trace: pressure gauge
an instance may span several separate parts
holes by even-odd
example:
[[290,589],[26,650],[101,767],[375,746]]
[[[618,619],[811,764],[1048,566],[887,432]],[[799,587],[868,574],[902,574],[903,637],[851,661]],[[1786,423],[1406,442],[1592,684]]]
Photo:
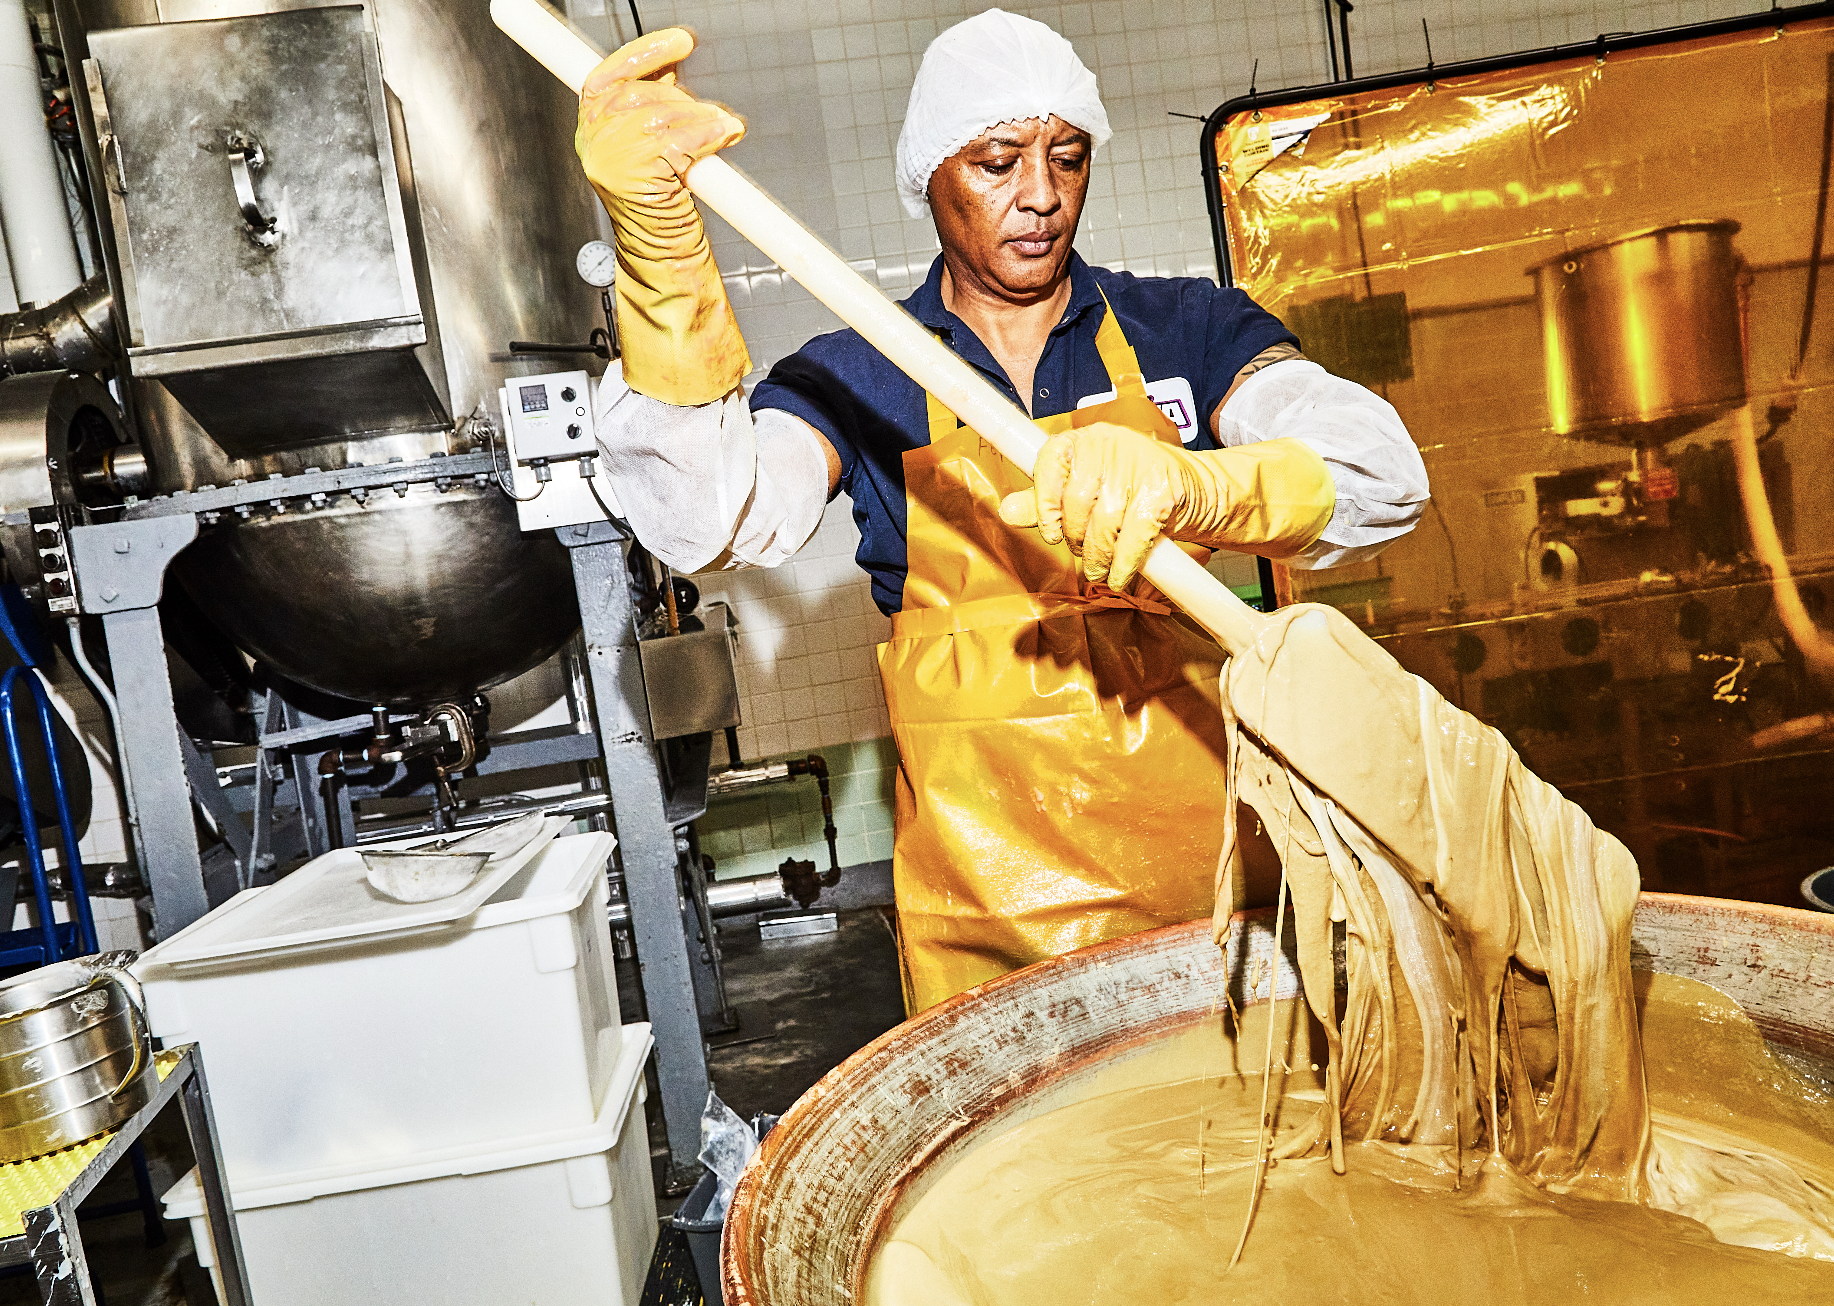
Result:
[[612,246],[602,241],[591,241],[581,247],[576,258],[576,269],[583,280],[591,285],[602,289],[610,287],[614,283],[616,272],[616,254]]

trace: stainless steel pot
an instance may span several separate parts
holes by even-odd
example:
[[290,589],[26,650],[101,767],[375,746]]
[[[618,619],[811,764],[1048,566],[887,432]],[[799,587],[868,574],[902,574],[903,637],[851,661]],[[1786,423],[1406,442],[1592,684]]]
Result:
[[[443,492],[417,486],[404,497],[380,493],[361,506],[348,502],[208,529],[176,560],[171,573],[213,621],[259,659],[300,684],[358,702],[415,706],[498,684],[547,659],[580,625],[567,553],[551,532],[519,536],[514,504],[495,489],[466,486]],[[335,559],[338,582],[326,571]]]
[[[901,1195],[986,1121],[1101,1060],[1215,1014],[1228,993],[1239,1006],[1298,993],[1297,971],[1285,959],[1275,965],[1268,913],[1236,917],[1226,955],[1212,943],[1209,920],[1153,930],[1036,964],[943,1003],[885,1034],[824,1077],[782,1117],[739,1182],[727,1218],[720,1272],[726,1306],[848,1306],[862,1299],[868,1257],[892,1219]],[[1644,894],[1633,925],[1633,966],[1713,983],[1740,1003],[1774,1047],[1810,1072],[1823,1072],[1834,1057],[1834,917],[1795,909],[1670,895]]]
[[8,1164],[61,1150],[111,1129],[145,1106],[150,1097],[153,1056],[139,985],[126,968],[135,953],[113,952],[56,963],[0,983],[0,1164]]
[[1746,382],[1738,306],[1739,260],[1731,242],[1740,225],[1732,221],[1689,221],[1640,232],[1565,253],[1532,268],[1542,323],[1550,421],[1559,434],[1612,443],[1657,445],[1694,430],[1745,402]]

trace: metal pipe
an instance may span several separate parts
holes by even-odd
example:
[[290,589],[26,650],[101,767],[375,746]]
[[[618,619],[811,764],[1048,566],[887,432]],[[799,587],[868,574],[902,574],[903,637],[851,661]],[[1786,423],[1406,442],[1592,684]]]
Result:
[[829,852],[830,870],[820,878],[823,887],[833,887],[839,883],[841,872],[838,859],[837,830],[834,821],[829,775],[824,756],[813,752],[801,763],[791,763],[792,771],[801,770],[816,777],[824,824],[823,834]]
[[49,305],[0,317],[0,380],[8,376],[57,371],[92,372],[113,359],[116,354],[114,304],[104,276],[98,275]]
[[[709,882],[707,886],[707,902],[710,915],[716,919],[760,912],[789,906],[792,902],[777,873],[723,882]],[[607,919],[614,928],[628,928],[630,920],[628,905],[623,900],[610,903]]]
[[765,875],[724,882],[709,882],[707,889],[708,906],[711,914],[717,918],[740,915],[787,906],[791,900],[784,890],[779,874]]
[[837,829],[834,823],[829,776],[824,756],[812,753],[808,757],[760,764],[748,767],[732,767],[710,776],[707,791],[710,799],[760,785],[778,783],[804,776],[813,776],[817,782],[824,822],[824,836],[829,852],[830,868],[821,878],[821,884],[828,887],[838,884],[841,871],[838,860]]
[[71,468],[71,473],[83,489],[97,494],[119,497],[130,495],[143,497],[150,493],[151,480],[149,467],[144,453],[137,445],[127,444],[102,451],[98,459]]
[[341,822],[338,818],[338,783],[346,763],[346,756],[341,750],[333,749],[323,754],[317,767],[321,798],[326,814],[327,841],[331,850],[335,851],[342,846],[341,833]]
[[781,782],[792,778],[788,762],[779,761],[747,767],[736,767],[714,773],[709,777],[707,789],[710,798],[738,791],[758,785]]
[[[83,868],[83,879],[89,898],[137,899],[147,894],[146,886],[137,869],[126,863],[86,863]],[[46,881],[53,896],[64,896],[70,893],[70,881],[62,865],[46,867]],[[20,900],[22,889],[31,893],[30,886],[16,881],[14,903]],[[7,904],[0,900],[0,915],[4,914]]]
[[14,289],[20,303],[43,303],[67,294],[82,278],[60,170],[45,117],[40,71],[24,0],[0,0],[0,197],[0,230],[4,233]]

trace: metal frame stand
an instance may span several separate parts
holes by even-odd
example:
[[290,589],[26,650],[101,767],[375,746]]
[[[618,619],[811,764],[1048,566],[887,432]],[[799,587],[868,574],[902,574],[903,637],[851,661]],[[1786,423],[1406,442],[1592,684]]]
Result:
[[197,537],[197,519],[189,513],[97,526],[74,526],[66,533],[81,611],[101,614],[115,678],[120,763],[136,857],[153,896],[156,930],[163,938],[199,918],[209,910],[184,761],[184,739],[177,721],[158,611],[166,566]]
[[[369,716],[321,722],[271,694],[266,705],[252,782],[234,788],[178,725],[158,609],[167,564],[223,514],[269,510],[427,483],[441,490],[464,481],[485,485],[493,475],[487,453],[296,474],[130,502],[113,525],[70,525],[65,532],[79,611],[101,616],[116,682],[120,763],[135,851],[153,899],[155,934],[167,938],[291,857],[321,853],[355,839],[349,802],[370,795],[360,784],[348,786],[328,812],[310,758],[340,737],[370,732]],[[625,535],[608,521],[557,528],[572,562],[586,648],[584,685],[569,686],[574,699],[589,685],[596,732],[579,725],[515,736],[492,748],[480,771],[601,760],[607,789],[541,807],[585,816],[613,808],[625,891],[649,1019],[655,1027],[661,1099],[669,1137],[672,1186],[698,1174],[699,1119],[710,1088],[701,1011],[721,1020],[725,1008],[709,917],[698,908],[705,886],[686,828],[704,812],[711,740],[701,735],[660,743],[653,737],[632,607]],[[193,819],[193,801],[225,839],[222,847],[201,849]]]
[[153,1121],[177,1098],[194,1153],[225,1298],[224,1306],[250,1306],[246,1266],[232,1209],[206,1081],[196,1045],[187,1045],[153,1092],[148,1103],[121,1125],[102,1149],[50,1205],[23,1211],[24,1234],[0,1241],[0,1265],[32,1263],[42,1299],[47,1306],[98,1306],[78,1221],[78,1207],[128,1153]]
[[559,528],[556,535],[569,550],[586,641],[588,672],[619,843],[618,850],[648,1012],[655,1034],[663,1110],[669,1138],[672,1180],[678,1182],[696,1172],[701,1112],[711,1087],[683,910],[680,855],[667,804],[656,740],[652,736],[631,603],[624,535],[607,521]]

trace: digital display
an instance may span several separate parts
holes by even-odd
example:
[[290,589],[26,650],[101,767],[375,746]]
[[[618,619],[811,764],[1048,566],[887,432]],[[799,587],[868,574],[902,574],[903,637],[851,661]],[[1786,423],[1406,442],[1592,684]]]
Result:
[[546,385],[519,386],[519,394],[521,410],[524,414],[537,413],[544,413],[550,410]]

